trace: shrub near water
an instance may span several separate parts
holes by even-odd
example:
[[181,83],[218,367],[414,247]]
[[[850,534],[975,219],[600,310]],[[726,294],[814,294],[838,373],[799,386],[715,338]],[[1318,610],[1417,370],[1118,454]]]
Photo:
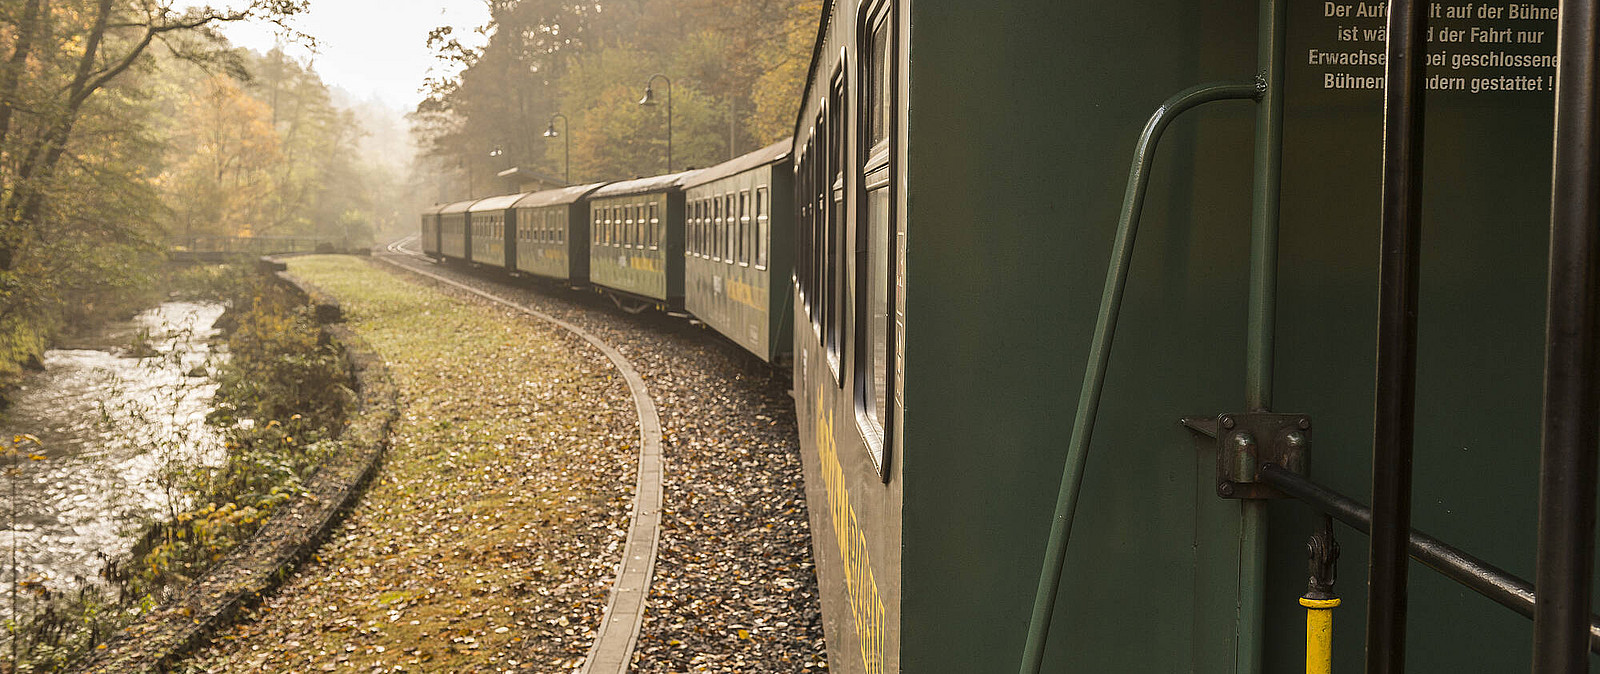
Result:
[[308,308],[298,304],[274,283],[251,274],[230,272],[210,274],[217,288],[213,297],[225,298],[231,308],[218,325],[228,331],[229,359],[214,375],[219,385],[209,422],[223,435],[225,454],[209,465],[185,465],[173,459],[161,471],[175,476],[182,493],[162,521],[149,524],[128,560],[109,560],[105,575],[113,586],[109,595],[91,583],[65,595],[25,580],[16,585],[29,606],[19,622],[5,625],[11,643],[0,646],[0,674],[59,671],[108,635],[132,622],[218,561],[233,546],[247,539],[275,509],[302,493],[304,482],[335,449],[351,400],[351,376],[336,346],[324,339]]
[[230,303],[228,344],[232,358],[219,370],[215,409],[207,419],[224,435],[226,454],[220,466],[193,469],[189,487],[195,507],[152,529],[140,554],[135,580],[146,593],[186,582],[256,530],[269,513],[301,492],[305,480],[337,447],[337,436],[344,423],[346,409],[352,399],[349,372],[336,347],[324,339],[308,308],[294,303],[280,288],[259,278],[241,279]]

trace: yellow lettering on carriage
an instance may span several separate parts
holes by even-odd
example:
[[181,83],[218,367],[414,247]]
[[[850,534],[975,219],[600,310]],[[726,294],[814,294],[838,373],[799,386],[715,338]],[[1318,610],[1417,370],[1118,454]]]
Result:
[[734,302],[748,306],[762,312],[766,311],[764,292],[756,286],[729,278],[726,285],[726,291],[728,298]]
[[[822,478],[827,495],[830,518],[840,553],[850,611],[856,630],[857,642],[867,674],[883,674],[883,664],[885,610],[869,558],[868,542],[852,507],[834,437],[834,422],[832,413],[819,407],[815,423]],[[817,401],[825,400],[819,387]]]

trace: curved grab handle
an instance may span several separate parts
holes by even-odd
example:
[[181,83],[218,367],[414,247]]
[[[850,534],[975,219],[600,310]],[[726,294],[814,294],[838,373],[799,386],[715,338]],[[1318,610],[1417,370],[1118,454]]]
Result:
[[1200,105],[1221,100],[1256,100],[1262,92],[1257,84],[1224,82],[1198,85],[1184,90],[1166,100],[1149,119],[1136,146],[1090,350],[1052,526],[1033,610],[1020,674],[1038,674],[1041,666],[1080,490],[1087,453],[1102,392],[1113,339],[1156,148],[1164,131],[1177,116]]

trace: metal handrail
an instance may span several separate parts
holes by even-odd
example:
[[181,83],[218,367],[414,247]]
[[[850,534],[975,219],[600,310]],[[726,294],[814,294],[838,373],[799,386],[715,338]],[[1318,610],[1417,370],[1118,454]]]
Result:
[[[1529,618],[1533,618],[1536,598],[1533,584],[1453,546],[1414,529],[1409,529],[1408,546],[1409,556],[1430,568],[1495,602]],[[1273,464],[1266,464],[1256,474],[1259,480],[1306,504],[1319,512],[1329,515],[1362,533],[1370,535],[1373,517],[1371,508],[1295,473]],[[1600,616],[1590,616],[1589,651],[1600,654]]]
[[1050,536],[1033,610],[1021,668],[1022,674],[1037,674],[1041,667],[1086,462],[1088,449],[1102,393],[1114,335],[1130,266],[1130,262],[1156,148],[1164,131],[1177,116],[1204,103],[1226,100],[1254,100],[1261,94],[1255,83],[1208,83],[1185,89],[1164,102],[1149,119],[1136,146],[1081,391]]

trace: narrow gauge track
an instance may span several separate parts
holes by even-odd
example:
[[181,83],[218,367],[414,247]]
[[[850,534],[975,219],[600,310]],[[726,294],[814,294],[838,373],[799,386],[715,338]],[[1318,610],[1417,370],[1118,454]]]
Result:
[[[620,373],[629,387],[638,415],[641,439],[632,517],[619,569],[602,619],[582,670],[586,674],[621,674],[628,671],[641,627],[660,535],[663,467],[661,445],[661,426],[656,407],[643,380],[630,361],[611,345],[578,326],[527,306],[413,266],[395,263],[401,268],[537,318],[567,330],[601,351]],[[414,259],[422,256],[399,245],[416,237],[409,237],[388,245],[387,250]],[[379,257],[394,264],[394,259]]]
[[[816,671],[827,667],[792,406],[764,366],[709,333],[697,334],[683,322],[656,317],[630,317],[597,302],[590,304],[442,268],[414,249],[416,235],[391,242],[377,259],[404,270],[561,326],[603,351],[624,375],[638,405],[643,438],[634,519],[607,611],[583,671],[596,674],[631,671]],[[655,399],[666,400],[664,426]]]

